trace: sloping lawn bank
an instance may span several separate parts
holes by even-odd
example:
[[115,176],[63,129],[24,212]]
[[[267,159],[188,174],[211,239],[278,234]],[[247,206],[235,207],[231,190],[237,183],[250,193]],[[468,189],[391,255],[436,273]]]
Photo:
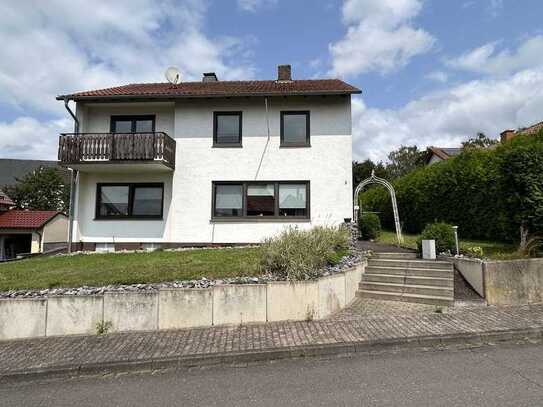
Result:
[[205,249],[178,251],[160,251],[145,253],[122,253],[43,257],[5,263],[0,263],[0,291],[24,289],[41,289],[62,287],[99,286],[114,284],[156,283],[167,281],[200,279],[204,277],[210,279],[256,275],[258,271],[258,248],[233,248],[231,249]]
[[[523,257],[517,251],[517,247],[511,244],[500,242],[466,240],[460,239],[459,243],[461,249],[475,246],[483,248],[484,257],[493,260],[505,260],[521,258]],[[391,231],[383,231],[377,241],[388,244],[396,244],[396,233]],[[407,248],[416,249],[417,247],[416,240],[417,242],[418,235],[414,234],[407,234],[403,233],[404,242],[402,246]]]

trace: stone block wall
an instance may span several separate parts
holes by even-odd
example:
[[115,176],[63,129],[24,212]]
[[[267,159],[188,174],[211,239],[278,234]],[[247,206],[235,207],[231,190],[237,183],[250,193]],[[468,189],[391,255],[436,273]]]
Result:
[[325,318],[340,310],[353,300],[366,265],[365,259],[352,269],[315,280],[296,282],[271,282],[267,284],[238,284],[220,285],[205,289],[162,289],[158,291],[126,292],[108,292],[103,295],[65,296],[31,299],[0,299],[0,340],[36,337],[97,333],[98,325],[108,326],[110,332],[149,331],[168,329],[178,329],[219,325],[295,320],[308,320]]

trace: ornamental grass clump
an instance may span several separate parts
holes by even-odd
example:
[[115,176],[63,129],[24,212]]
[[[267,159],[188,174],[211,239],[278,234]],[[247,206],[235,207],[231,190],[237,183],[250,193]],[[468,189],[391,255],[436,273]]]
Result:
[[260,265],[263,272],[282,280],[306,280],[316,278],[320,275],[324,266],[337,262],[338,257],[342,257],[348,253],[350,241],[350,233],[345,227],[316,227],[309,230],[301,230],[297,228],[288,228],[279,235],[264,240],[260,249]]

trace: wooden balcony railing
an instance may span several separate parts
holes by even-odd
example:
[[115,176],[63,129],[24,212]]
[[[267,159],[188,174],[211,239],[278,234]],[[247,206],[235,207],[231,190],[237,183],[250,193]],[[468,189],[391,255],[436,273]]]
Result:
[[58,159],[61,164],[71,164],[109,161],[113,162],[160,161],[171,168],[175,168],[176,141],[163,132],[155,132],[153,133],[64,133],[60,135],[59,142]]

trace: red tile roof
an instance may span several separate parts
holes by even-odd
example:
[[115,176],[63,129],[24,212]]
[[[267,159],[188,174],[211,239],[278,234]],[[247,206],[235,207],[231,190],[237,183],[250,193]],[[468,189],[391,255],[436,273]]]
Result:
[[0,214],[0,228],[17,229],[38,229],[54,217],[61,212],[55,211],[13,210],[11,210]]
[[534,125],[519,130],[515,133],[522,134],[532,135],[535,134],[542,130],[543,130],[543,122],[541,122]]
[[259,96],[308,95],[320,95],[351,94],[362,93],[359,89],[337,79],[322,79],[320,80],[304,80],[282,81],[269,80],[251,81],[228,81],[206,82],[186,82],[174,85],[169,83],[153,83],[133,84],[103,89],[80,92],[58,96],[58,100],[66,98],[77,100],[123,98],[181,98],[204,97],[226,97]]
[[441,159],[444,160],[448,160],[450,157],[455,156],[461,153],[462,152],[462,148],[443,148],[431,146],[427,149],[426,163],[429,163],[433,155],[435,155]]

